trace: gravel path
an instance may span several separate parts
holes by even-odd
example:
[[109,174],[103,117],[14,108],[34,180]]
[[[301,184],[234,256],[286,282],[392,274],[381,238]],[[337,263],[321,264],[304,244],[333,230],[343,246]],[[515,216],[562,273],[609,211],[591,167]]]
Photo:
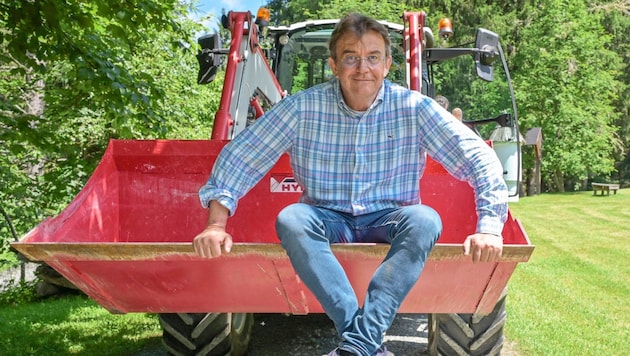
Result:
[[[251,347],[248,356],[274,356],[297,355],[311,355],[315,356],[324,355],[334,349],[338,341],[332,322],[323,314],[311,314],[303,316],[287,316],[280,314],[256,314],[251,343]],[[426,314],[398,314],[392,326],[385,337],[385,342],[388,349],[396,355],[423,355],[422,351],[426,349],[428,335]]]

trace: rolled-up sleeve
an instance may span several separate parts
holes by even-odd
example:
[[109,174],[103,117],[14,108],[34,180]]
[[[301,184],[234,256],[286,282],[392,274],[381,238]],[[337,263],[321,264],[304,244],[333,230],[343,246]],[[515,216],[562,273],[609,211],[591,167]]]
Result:
[[210,201],[214,200],[218,202],[223,206],[229,210],[230,215],[233,215],[236,210],[238,204],[238,200],[229,190],[217,188],[216,184],[211,177],[205,185],[200,188],[199,192],[199,196],[201,204],[204,208],[209,208]]
[[231,216],[235,213],[240,199],[268,172],[281,156],[290,146],[293,139],[296,117],[294,108],[289,99],[284,99],[274,107],[274,109],[261,117],[252,125],[238,135],[222,149],[214,165],[210,176],[206,183],[199,189],[199,196],[202,206],[207,208],[212,200],[215,200],[228,209]]

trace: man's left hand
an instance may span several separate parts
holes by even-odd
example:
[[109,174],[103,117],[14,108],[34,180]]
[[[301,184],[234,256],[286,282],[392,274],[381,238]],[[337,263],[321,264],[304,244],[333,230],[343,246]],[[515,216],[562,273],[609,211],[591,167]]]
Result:
[[486,262],[495,262],[499,260],[502,254],[503,240],[501,236],[491,234],[477,233],[468,236],[464,243],[464,255],[471,255],[472,257],[473,263]]

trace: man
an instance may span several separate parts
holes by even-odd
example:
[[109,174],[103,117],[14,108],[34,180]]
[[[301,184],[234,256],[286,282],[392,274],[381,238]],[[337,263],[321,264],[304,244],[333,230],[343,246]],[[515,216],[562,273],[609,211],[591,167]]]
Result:
[[459,121],[463,121],[463,112],[461,108],[454,108],[452,112],[453,116]]
[[[340,21],[331,36],[329,64],[335,77],[331,81],[285,98],[226,146],[217,159],[208,182],[200,191],[201,204],[210,208],[208,227],[194,238],[195,251],[201,256],[212,258],[231,251],[232,239],[225,231],[228,216],[234,213],[238,200],[267,173],[283,153],[289,153],[294,176],[304,191],[299,203],[290,205],[281,211],[276,222],[277,234],[297,273],[331,318],[342,340],[329,355],[386,355],[382,336],[390,326],[403,300],[419,277],[429,253],[441,233],[441,222],[437,212],[419,202],[419,181],[425,166],[427,152],[458,178],[466,180],[474,187],[478,214],[477,232],[466,239],[463,252],[475,262],[496,261],[502,253],[501,230],[507,214],[507,192],[500,163],[491,149],[477,136],[431,99],[385,80],[392,62],[389,37],[386,29],[374,19],[358,14],[350,14]],[[359,306],[356,296],[343,269],[331,251],[330,243],[381,242],[391,244],[390,250],[372,278],[363,306]]]
[[435,96],[434,100],[443,107],[448,110],[449,108],[450,103],[448,99],[444,96],[442,95],[439,95]]

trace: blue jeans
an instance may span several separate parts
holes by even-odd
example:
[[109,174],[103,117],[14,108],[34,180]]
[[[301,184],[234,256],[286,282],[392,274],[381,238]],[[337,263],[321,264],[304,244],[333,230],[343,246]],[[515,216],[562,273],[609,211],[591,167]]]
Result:
[[[339,348],[360,355],[371,356],[381,346],[384,334],[391,325],[402,302],[419,277],[429,253],[435,244],[442,230],[441,220],[435,209],[422,205],[408,206],[357,216],[299,203],[287,206],[279,213],[276,224],[277,233],[298,275],[320,303],[333,322],[342,340]],[[391,247],[370,281],[363,307],[359,307],[356,295],[341,265],[331,251],[330,243],[390,243]]]

